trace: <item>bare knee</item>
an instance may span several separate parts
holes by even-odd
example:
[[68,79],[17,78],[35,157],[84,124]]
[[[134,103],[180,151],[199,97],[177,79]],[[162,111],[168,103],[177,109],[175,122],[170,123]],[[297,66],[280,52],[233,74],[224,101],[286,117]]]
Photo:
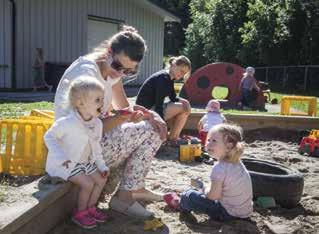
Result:
[[107,181],[108,177],[105,177],[105,178],[101,176],[99,176],[97,180],[95,182],[97,186],[103,188],[105,185]]
[[82,181],[83,182],[79,184],[80,188],[83,190],[88,191],[92,191],[94,187],[94,181],[90,178],[88,177],[86,180]]

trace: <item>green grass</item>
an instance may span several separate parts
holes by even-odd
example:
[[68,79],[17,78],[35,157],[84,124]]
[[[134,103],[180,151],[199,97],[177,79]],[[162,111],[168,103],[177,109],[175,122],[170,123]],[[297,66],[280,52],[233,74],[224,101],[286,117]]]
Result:
[[9,118],[16,118],[20,116],[24,115],[28,113],[33,109],[49,110],[53,110],[53,103],[51,102],[43,102],[23,103],[16,103],[12,102],[6,103],[2,101],[0,101],[0,119]]
[[[22,115],[28,114],[32,109],[53,110],[53,102],[44,102],[22,103],[16,103],[12,102],[6,103],[0,100],[0,119],[7,118],[16,118]],[[232,114],[258,114],[265,115],[276,114],[280,114],[278,113],[265,112],[249,111],[244,111],[232,109],[228,110],[224,110],[223,113]],[[224,87],[217,87],[213,90],[215,97],[223,97],[227,96],[228,89]],[[293,102],[292,107],[300,111],[307,112],[308,105],[304,103]],[[294,95],[292,94],[286,94],[274,92],[271,92],[271,99],[277,98],[279,104],[280,104],[282,96],[287,95]],[[317,103],[317,116],[319,116],[319,100]],[[192,110],[196,112],[201,110],[193,108]]]
[[[228,92],[228,88],[224,87],[215,87],[212,92],[212,96],[217,99],[225,99],[226,96],[227,98]],[[299,111],[307,113],[308,109],[308,104],[304,102],[292,102],[291,107]],[[286,94],[274,92],[271,92],[270,96],[272,100],[273,99],[275,98],[278,100],[278,104],[282,103],[281,102],[282,97],[286,95],[295,95],[293,94]],[[250,111],[230,110],[226,110],[222,112],[224,113],[245,114],[256,114],[256,111]],[[317,102],[317,116],[319,116],[319,99]],[[278,113],[264,112],[260,112],[260,113],[265,114],[280,114]]]

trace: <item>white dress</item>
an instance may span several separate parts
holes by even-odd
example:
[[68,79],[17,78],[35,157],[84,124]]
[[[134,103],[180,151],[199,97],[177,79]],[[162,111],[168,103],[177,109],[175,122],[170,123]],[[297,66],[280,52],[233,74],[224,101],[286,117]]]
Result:
[[219,112],[208,112],[202,117],[203,129],[206,133],[207,132],[214,126],[222,123],[226,120],[223,114]]
[[100,70],[98,66],[94,60],[91,60],[85,57],[80,57],[73,62],[63,75],[56,90],[54,106],[55,110],[55,118],[56,120],[60,118],[69,114],[71,108],[68,103],[68,90],[72,81],[77,78],[81,76],[89,76],[94,77],[100,81],[104,86],[105,90],[104,95],[104,100],[103,113],[106,113],[109,109],[112,99],[112,86],[118,82],[122,78],[113,79],[109,77],[106,81],[101,75]]

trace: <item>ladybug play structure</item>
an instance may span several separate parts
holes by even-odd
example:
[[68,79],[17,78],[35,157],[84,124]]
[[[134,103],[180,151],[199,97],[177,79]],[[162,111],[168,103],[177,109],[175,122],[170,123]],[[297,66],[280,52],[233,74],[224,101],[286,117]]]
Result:
[[[185,83],[181,89],[180,96],[185,98],[189,100],[191,104],[205,106],[213,97],[212,92],[215,87],[224,87],[228,89],[228,94],[226,98],[221,103],[222,108],[235,108],[241,100],[241,93],[239,87],[244,72],[243,68],[235,64],[227,63],[212,63],[204,66],[195,71],[191,76]],[[256,93],[256,96],[254,106],[258,109],[264,109],[266,100],[264,95],[265,91],[261,86],[260,92]]]
[[304,137],[303,137],[298,150],[300,154],[302,154],[306,153],[310,156],[314,156],[319,157],[319,130],[312,130],[309,135],[310,136]]

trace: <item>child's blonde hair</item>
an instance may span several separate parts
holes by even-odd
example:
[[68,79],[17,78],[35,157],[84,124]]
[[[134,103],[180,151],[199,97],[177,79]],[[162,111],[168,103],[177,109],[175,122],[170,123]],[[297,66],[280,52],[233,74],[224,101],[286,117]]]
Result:
[[68,101],[70,106],[74,109],[76,109],[76,105],[77,101],[87,97],[90,91],[100,91],[104,92],[104,87],[102,83],[95,78],[94,77],[86,76],[82,76],[78,78],[71,82],[68,94]]
[[242,142],[243,138],[243,131],[241,127],[237,125],[229,123],[224,123],[216,125],[209,131],[216,131],[222,134],[223,136],[223,140],[226,146],[230,144],[231,145],[229,148],[230,150],[225,156],[222,160],[232,163],[238,163],[240,160],[240,158],[243,153],[244,147]]

